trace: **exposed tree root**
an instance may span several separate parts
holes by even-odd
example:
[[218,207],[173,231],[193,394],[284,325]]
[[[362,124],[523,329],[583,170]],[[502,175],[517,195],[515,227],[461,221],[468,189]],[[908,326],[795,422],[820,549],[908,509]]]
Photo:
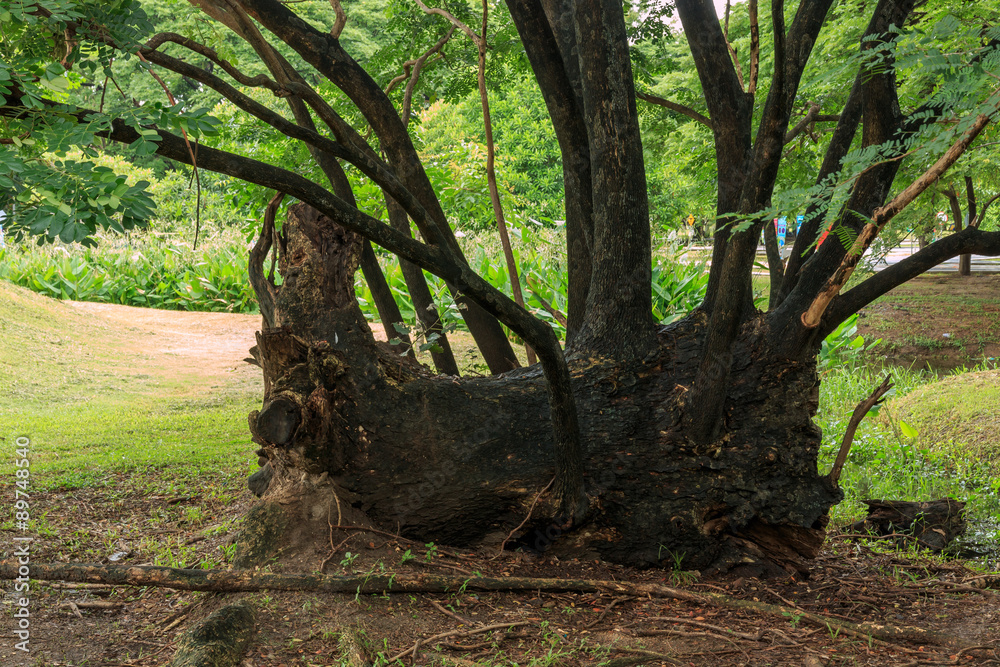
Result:
[[[245,570],[240,571],[181,569],[152,566],[107,566],[91,564],[33,564],[29,566],[30,579],[48,581],[57,580],[120,585],[153,586],[187,590],[227,592],[270,590],[360,594],[387,593],[437,593],[461,590],[605,593],[634,596],[672,599],[691,603],[800,619],[834,632],[894,644],[901,642],[969,649],[972,644],[958,637],[914,627],[874,623],[857,624],[809,612],[796,607],[745,600],[714,592],[699,593],[653,584],[595,580],[512,577],[462,577],[433,574],[405,574],[346,576],[303,574],[278,574]],[[0,579],[14,579],[19,576],[18,563],[11,561],[0,561]]]

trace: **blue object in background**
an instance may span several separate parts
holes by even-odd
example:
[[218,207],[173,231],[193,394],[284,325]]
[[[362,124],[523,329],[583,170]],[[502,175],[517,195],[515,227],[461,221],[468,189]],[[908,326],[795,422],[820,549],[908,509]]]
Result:
[[796,217],[796,235],[798,234],[801,229],[804,219],[804,215],[799,215],[797,216]]
[[787,228],[787,218],[783,216],[776,219],[776,233],[779,247],[783,247],[785,243]]

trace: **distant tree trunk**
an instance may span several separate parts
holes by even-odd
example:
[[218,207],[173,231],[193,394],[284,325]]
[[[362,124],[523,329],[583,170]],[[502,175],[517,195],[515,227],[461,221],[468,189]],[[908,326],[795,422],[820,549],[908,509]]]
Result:
[[[966,221],[962,210],[958,190],[951,184],[942,191],[949,201],[950,208],[953,218],[953,232],[958,233],[964,229]],[[959,256],[958,270],[960,276],[967,276],[971,275],[971,254],[964,254]],[[971,186],[971,181],[967,181],[968,191],[968,203],[969,207],[967,211],[970,221],[974,217],[975,199]]]
[[[965,180],[967,196],[967,216],[966,225],[976,225],[978,210],[973,181],[970,176],[965,176]],[[959,259],[959,274],[963,276],[967,276],[971,275],[971,254],[966,253],[961,255]]]

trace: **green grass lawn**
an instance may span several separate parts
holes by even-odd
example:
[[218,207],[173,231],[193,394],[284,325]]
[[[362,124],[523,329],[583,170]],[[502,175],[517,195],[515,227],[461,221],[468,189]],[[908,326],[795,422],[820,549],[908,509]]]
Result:
[[[144,339],[73,307],[0,282],[0,434],[11,449],[16,436],[31,438],[31,484],[38,489],[102,484],[109,472],[155,469],[158,476],[194,478],[208,474],[246,475],[255,464],[254,447],[249,440],[245,415],[260,403],[260,390],[250,371],[233,372],[231,378],[207,378],[202,368],[184,366],[178,359],[158,358],[144,350]],[[12,481],[12,455],[0,457],[0,479]]]

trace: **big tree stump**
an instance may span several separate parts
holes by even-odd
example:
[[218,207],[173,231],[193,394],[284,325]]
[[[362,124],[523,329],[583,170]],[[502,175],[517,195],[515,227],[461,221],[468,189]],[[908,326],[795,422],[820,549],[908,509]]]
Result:
[[[474,543],[491,533],[510,530],[522,522],[532,501],[554,476],[554,456],[544,380],[537,366],[487,378],[439,377],[375,341],[354,298],[353,280],[361,240],[304,205],[295,205],[284,225],[279,267],[284,282],[261,297],[273,299],[273,324],[264,328],[252,353],[264,374],[264,405],[249,416],[251,433],[274,474],[263,500],[280,504],[285,513],[283,546],[300,554],[321,554],[330,520],[368,521],[411,538],[457,545]],[[586,524],[562,535],[544,495],[519,542],[538,549],[550,547],[633,565],[681,564],[686,568],[722,570],[740,566],[754,572],[804,572],[823,541],[827,511],[842,495],[816,471],[821,431],[812,421],[819,397],[814,362],[771,358],[761,318],[746,325],[735,351],[722,437],[707,446],[693,446],[682,430],[684,412],[698,408],[686,402],[704,337],[705,317],[698,313],[659,331],[657,351],[629,368],[595,358],[569,357],[586,450],[585,463],[590,510]]]

